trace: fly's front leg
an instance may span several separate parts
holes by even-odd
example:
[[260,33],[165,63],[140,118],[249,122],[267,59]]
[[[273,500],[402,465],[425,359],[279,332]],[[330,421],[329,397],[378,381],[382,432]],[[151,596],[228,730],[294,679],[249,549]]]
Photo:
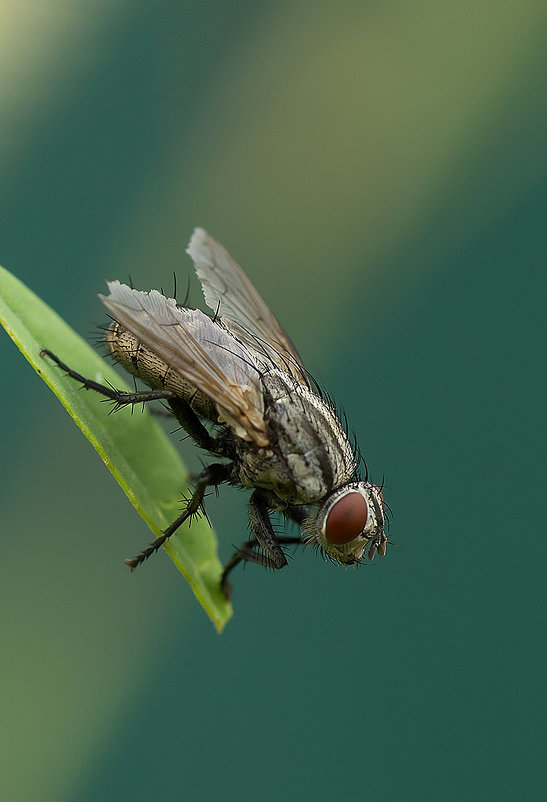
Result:
[[230,479],[232,471],[232,465],[216,463],[209,466],[200,473],[196,480],[196,487],[183,512],[171,525],[164,530],[160,536],[136,557],[132,559],[126,559],[125,562],[133,571],[161,547],[170,536],[186,521],[200,512],[207,487],[216,486]]
[[288,519],[292,521],[301,526],[306,519],[310,517],[311,512],[309,507],[305,505],[291,505],[284,509],[283,512],[284,516]]
[[[244,543],[233,555],[229,561],[225,565],[221,579],[221,588],[228,601],[232,595],[232,583],[227,579],[233,568],[241,562],[253,562],[266,567],[271,567],[271,562],[269,555],[257,550],[259,543],[257,538],[252,538]],[[302,543],[301,538],[297,536],[293,537],[281,537],[277,538],[278,544],[297,545]]]
[[[255,490],[251,496],[249,504],[249,522],[254,537],[245,543],[232,557],[225,566],[221,579],[221,587],[227,599],[231,597],[232,587],[227,578],[232,569],[241,561],[251,561],[270,568],[279,569],[287,565],[287,559],[281,547],[280,542],[273,529],[269,515],[269,508],[268,501],[259,490]],[[261,546],[265,553],[258,551],[257,546]]]
[[114,388],[99,383],[85,377],[69,367],[48,349],[43,349],[40,353],[41,358],[47,356],[53,360],[69,377],[81,383],[84,388],[88,390],[92,390],[104,396],[114,402],[114,410],[125,406],[157,400],[171,400],[177,397],[172,391],[166,390],[151,390],[130,392],[118,390]]
[[269,514],[269,507],[267,499],[259,490],[255,490],[251,496],[249,504],[249,518],[251,529],[256,539],[265,551],[267,560],[266,565],[275,569],[279,569],[287,565],[287,560],[276,535],[273,529]]

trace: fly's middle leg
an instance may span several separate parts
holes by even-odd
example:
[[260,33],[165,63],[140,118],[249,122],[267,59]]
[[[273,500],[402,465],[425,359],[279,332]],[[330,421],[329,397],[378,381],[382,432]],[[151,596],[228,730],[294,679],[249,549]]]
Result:
[[168,401],[172,412],[182,427],[200,448],[221,455],[216,439],[212,436],[201,422],[188,401],[180,397],[176,397]]
[[207,488],[216,486],[230,479],[232,470],[231,464],[224,464],[216,463],[210,465],[201,472],[196,479],[196,488],[188,501],[182,514],[169,526],[164,530],[160,536],[138,555],[134,558],[125,560],[125,562],[133,571],[143,562],[164,545],[164,544],[182,524],[200,512]]

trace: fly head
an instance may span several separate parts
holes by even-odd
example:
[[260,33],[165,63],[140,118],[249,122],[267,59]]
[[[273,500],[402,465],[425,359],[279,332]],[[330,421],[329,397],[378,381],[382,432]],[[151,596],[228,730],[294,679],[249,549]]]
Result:
[[349,566],[360,561],[368,547],[367,558],[370,562],[375,555],[384,556],[386,552],[387,537],[384,531],[385,524],[384,501],[381,489],[372,483],[360,481],[345,485],[335,491],[323,502],[316,515],[304,523],[307,543],[318,545],[324,553],[334,560]]

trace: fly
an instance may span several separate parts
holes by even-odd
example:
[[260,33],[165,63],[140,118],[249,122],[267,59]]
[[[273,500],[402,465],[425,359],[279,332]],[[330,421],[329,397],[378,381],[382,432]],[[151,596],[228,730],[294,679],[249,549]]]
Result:
[[[195,479],[195,488],[181,515],[147,548],[126,563],[133,570],[158,550],[186,520],[202,512],[206,489],[225,483],[251,489],[249,508],[250,538],[238,549],[224,567],[220,585],[228,598],[232,592],[228,574],[243,560],[278,570],[288,564],[283,546],[298,543],[314,546],[334,562],[349,565],[361,562],[366,550],[368,561],[387,552],[385,504],[381,488],[359,475],[359,458],[332,403],[320,392],[301,362],[298,353],[249,279],[227,251],[201,228],[195,229],[188,247],[208,307],[215,312],[212,318],[199,309],[189,308],[155,290],[142,292],[116,281],[108,282],[109,296],[99,296],[113,320],[105,335],[105,347],[118,363],[149,386],[150,390],[125,392],[94,382],[74,371],[46,348],[42,353],[86,387],[111,399],[117,407],[162,400],[199,448],[224,461],[211,463]],[[274,511],[300,526],[299,537],[278,536],[269,517]]]

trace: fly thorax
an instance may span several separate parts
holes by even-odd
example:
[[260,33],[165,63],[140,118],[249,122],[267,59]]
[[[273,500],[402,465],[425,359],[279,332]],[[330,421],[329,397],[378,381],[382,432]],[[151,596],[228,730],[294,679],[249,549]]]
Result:
[[265,389],[265,409],[269,427],[273,433],[276,445],[284,459],[295,486],[293,503],[312,503],[320,501],[336,487],[349,481],[355,475],[356,461],[351,446],[336,414],[332,407],[308,388],[298,382],[290,375],[273,369],[262,378]]

